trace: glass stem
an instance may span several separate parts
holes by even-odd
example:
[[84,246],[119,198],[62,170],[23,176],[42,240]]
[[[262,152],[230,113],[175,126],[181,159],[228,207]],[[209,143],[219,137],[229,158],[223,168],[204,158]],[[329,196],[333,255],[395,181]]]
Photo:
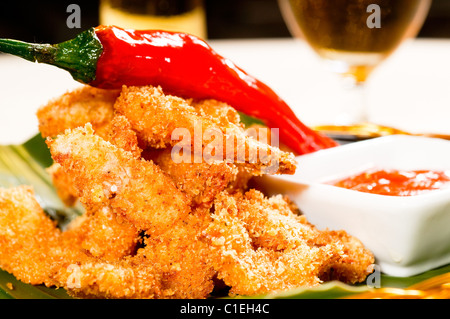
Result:
[[342,102],[340,106],[340,112],[335,121],[334,125],[349,125],[360,124],[368,121],[368,116],[366,98],[366,87],[365,82],[356,81],[353,77],[346,76],[342,78],[343,91],[343,97]]

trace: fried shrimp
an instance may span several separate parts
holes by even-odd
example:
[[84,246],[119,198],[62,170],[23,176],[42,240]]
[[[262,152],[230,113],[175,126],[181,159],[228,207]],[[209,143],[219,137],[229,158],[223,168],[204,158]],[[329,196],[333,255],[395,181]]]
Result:
[[160,236],[149,236],[145,238],[145,247],[138,252],[137,256],[143,258],[162,274],[161,285],[166,298],[204,298],[208,296],[214,288],[213,279],[215,272],[210,259],[210,247],[202,238],[203,231],[210,224],[210,216],[202,210],[196,210],[182,221]]
[[223,280],[226,285],[230,287],[230,295],[256,295],[271,292],[281,291],[300,286],[311,287],[319,284],[318,273],[318,267],[330,258],[323,247],[310,249],[304,245],[294,250],[283,252],[271,250],[263,247],[254,247],[251,239],[243,223],[220,210],[214,216],[214,222],[207,232],[210,239],[213,252],[218,255],[212,260],[214,267],[218,272],[217,277]]
[[243,125],[241,122],[239,113],[235,109],[229,105],[223,102],[218,101],[213,99],[208,99],[206,100],[200,100],[192,101],[191,104],[196,110],[197,113],[201,116],[207,116],[216,122],[219,126],[227,127],[231,123],[243,127]]
[[131,257],[126,257],[122,259],[108,262],[93,258],[87,258],[81,262],[73,263],[62,263],[54,277],[56,282],[66,289],[70,295],[79,298],[83,298],[148,299],[153,299],[162,298],[164,292],[161,288],[161,275],[153,271],[152,266],[144,260]]
[[255,174],[270,173],[290,174],[294,173],[296,166],[294,156],[269,145],[258,141],[246,135],[242,127],[226,120],[223,116],[220,120],[214,119],[208,115],[201,115],[196,108],[192,106],[184,99],[164,94],[161,88],[151,87],[124,87],[114,106],[116,112],[127,117],[138,136],[148,147],[159,148],[165,148],[171,146],[178,146],[190,153],[201,154],[204,158],[210,157],[216,160],[226,160],[246,167]]
[[373,254],[365,248],[360,241],[343,231],[332,231],[326,230],[320,231],[308,222],[305,216],[292,213],[292,203],[279,195],[267,198],[260,192],[253,189],[245,194],[242,200],[238,200],[238,218],[245,223],[254,243],[259,246],[281,251],[293,248],[300,242],[305,242],[312,247],[322,247],[328,245],[334,245],[339,256],[336,260],[331,260],[324,266],[319,274],[320,279],[325,281],[332,280],[339,280],[349,283],[356,283],[365,279],[374,261]]
[[176,187],[189,196],[193,205],[197,207],[209,208],[211,206],[215,196],[227,187],[232,180],[234,180],[237,169],[233,164],[229,164],[224,162],[220,162],[208,164],[200,160],[200,163],[195,163],[194,159],[187,162],[178,162],[177,155],[172,154],[172,148],[167,148],[162,150],[147,151],[144,157],[152,160],[166,173],[174,180]]
[[195,100],[165,95],[159,87],[123,87],[121,92],[96,89],[87,86],[63,95],[38,111],[39,126],[55,163],[46,171],[51,175],[56,191],[66,205],[74,205],[78,199],[86,212],[61,230],[39,205],[30,186],[0,189],[0,267],[26,283],[64,288],[72,296],[84,298],[208,298],[217,286],[227,286],[230,294],[251,296],[282,291],[297,287],[314,287],[327,280],[340,280],[347,283],[361,282],[367,276],[374,260],[372,254],[355,238],[342,231],[318,230],[302,216],[298,207],[283,195],[269,197],[250,187],[252,175],[294,173],[296,164],[293,155],[267,143],[273,135],[260,126],[245,128],[240,119],[240,114],[231,106],[216,100]]
[[116,146],[124,150],[132,153],[135,158],[139,158],[143,150],[139,147],[138,139],[136,133],[132,130],[131,125],[127,118],[123,116],[119,115],[115,115],[111,121],[111,131],[107,139],[109,141]]
[[62,201],[65,205],[69,207],[74,206],[78,199],[78,191],[75,187],[71,178],[68,174],[65,173],[61,166],[57,163],[53,163],[51,166],[46,169],[49,174],[58,196]]
[[55,222],[51,221],[35,199],[33,189],[27,185],[14,188],[6,189],[0,188],[0,268],[14,274],[16,278],[26,283],[35,284],[45,284],[50,286],[55,284],[52,275],[54,271],[54,265],[64,260],[71,260],[80,256],[78,250],[71,247],[79,246],[77,242],[72,242],[69,246],[61,237],[61,231],[56,228]]
[[[105,134],[108,141],[120,148],[124,150],[132,153],[134,157],[139,158],[141,154],[142,150],[139,148],[136,133],[131,128],[128,120],[124,117],[116,114],[110,122],[110,127],[111,131]],[[63,169],[58,163],[55,163],[46,169],[51,178],[58,195],[65,205],[69,207],[74,205],[78,199],[78,191],[75,187],[72,179]]]
[[209,216],[194,214],[189,214],[184,220],[179,222],[160,236],[147,236],[144,241],[144,247],[139,249],[136,254],[127,255],[122,258],[111,259],[86,257],[78,262],[73,260],[69,263],[61,264],[58,271],[54,276],[54,281],[65,287],[69,293],[77,297],[128,298],[206,298],[214,288],[213,279],[215,272],[210,261],[209,246],[200,239],[202,232],[209,222]]
[[[127,276],[122,267],[117,265],[123,262],[102,262],[85,254],[81,247],[82,242],[78,236],[74,236],[70,231],[63,233],[57,228],[55,223],[50,220],[36,201],[32,187],[22,186],[17,188],[5,189],[0,189],[0,264],[1,268],[11,273],[21,281],[35,285],[44,284],[48,286],[64,287],[70,291],[82,286],[86,290],[86,294],[95,289],[97,296],[112,297],[127,297],[129,293],[131,279],[126,280]],[[157,288],[157,283],[154,279],[154,275],[146,269],[145,272],[139,272],[139,267],[133,265],[133,270],[129,269],[129,273],[147,282],[144,295],[148,295]],[[119,283],[123,289],[117,290]],[[110,286],[113,282],[117,286]],[[117,289],[112,293],[110,289]],[[97,234],[95,238],[101,238]]]
[[[136,254],[126,248],[134,246],[125,240],[137,238],[128,224],[123,224],[122,232],[112,231],[118,238],[110,236],[111,217],[110,212],[102,211],[100,216],[89,216],[71,229],[62,233],[43,211],[35,199],[33,189],[27,186],[22,186],[17,188],[7,189],[0,189],[0,266],[24,282],[37,285],[42,284],[64,288],[71,294],[78,297],[113,298],[205,298],[213,289],[212,277],[215,273],[209,260],[209,247],[198,239],[207,222],[206,216],[189,215],[161,236],[147,236],[146,247],[140,249]],[[116,227],[121,223],[114,222],[112,227]]]
[[[141,248],[134,253],[113,258],[97,257],[84,259],[77,263],[65,264],[55,276],[57,282],[64,284],[70,294],[80,297],[147,298],[204,298],[208,296],[214,287],[212,279],[215,273],[210,260],[209,247],[205,242],[200,240],[202,232],[209,223],[209,217],[199,210],[200,214],[194,213],[189,215],[158,236],[145,236]],[[76,286],[71,281],[78,281]]]
[[96,211],[88,211],[83,215],[74,220],[69,226],[69,229],[62,234],[69,241],[78,242],[81,248],[91,256],[108,260],[115,260],[135,253],[141,240],[139,232],[134,225],[123,218],[114,214],[107,205]]
[[62,96],[51,101],[37,111],[37,115],[39,123],[39,129],[43,137],[53,137],[63,132],[67,129],[83,126],[88,122],[92,124],[97,134],[106,137],[109,133],[109,124],[114,115],[113,106],[120,92],[117,90],[107,90],[99,89],[88,86],[84,86],[71,92],[65,93]]
[[[213,260],[214,267],[218,272],[218,277],[231,287],[231,294],[253,295],[285,290],[291,288],[301,286],[311,287],[320,284],[323,278],[334,279],[335,269],[339,273],[338,277],[352,283],[363,280],[368,274],[369,267],[373,262],[373,256],[356,240],[346,235],[341,238],[331,233],[318,231],[303,218],[293,214],[288,203],[279,196],[266,199],[259,191],[251,190],[244,195],[238,194],[233,196],[223,193],[216,198],[214,220],[206,232],[206,236],[210,241],[214,251],[217,255]],[[348,250],[354,252],[352,258],[347,257]]]
[[160,232],[171,226],[178,220],[184,218],[190,209],[187,197],[177,189],[172,180],[162,172],[160,168],[151,162],[135,158],[131,153],[117,147],[94,134],[90,124],[85,127],[69,131],[54,140],[48,138],[48,143],[53,159],[62,166],[65,172],[71,176],[75,185],[79,192],[81,201],[88,209],[95,210],[107,205],[116,213],[125,218],[141,230]]

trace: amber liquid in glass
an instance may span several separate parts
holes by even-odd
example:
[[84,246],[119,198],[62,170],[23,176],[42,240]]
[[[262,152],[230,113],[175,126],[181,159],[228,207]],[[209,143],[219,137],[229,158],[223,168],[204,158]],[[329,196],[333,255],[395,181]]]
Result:
[[100,23],[107,25],[111,24],[126,28],[139,29],[158,29],[172,31],[186,32],[202,38],[207,38],[206,21],[206,15],[203,3],[203,0],[100,0]]
[[[284,11],[289,10],[288,23],[295,30],[310,44],[319,55],[328,60],[340,62],[335,67],[337,72],[351,75],[359,82],[364,82],[373,68],[394,51],[401,42],[408,37],[415,36],[423,22],[430,3],[430,0],[287,0],[282,4]],[[368,10],[369,6],[374,4],[379,6],[379,27],[373,27],[374,16],[370,16],[376,11]]]

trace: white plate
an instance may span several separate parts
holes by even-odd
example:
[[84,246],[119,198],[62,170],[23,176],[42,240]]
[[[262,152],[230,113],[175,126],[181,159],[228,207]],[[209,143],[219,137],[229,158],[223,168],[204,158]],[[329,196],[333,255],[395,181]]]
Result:
[[402,277],[411,276],[450,263],[450,188],[432,191],[421,195],[404,197],[379,195],[360,192],[337,187],[322,183],[346,176],[373,166],[384,169],[413,170],[417,169],[450,170],[450,141],[428,138],[396,135],[369,140],[337,147],[298,157],[298,168],[294,176],[264,176],[260,181],[262,188],[270,194],[284,193],[290,196],[298,205],[309,221],[320,229],[328,228],[336,230],[343,229],[360,239],[375,255],[377,264],[381,267],[381,271],[389,275]]

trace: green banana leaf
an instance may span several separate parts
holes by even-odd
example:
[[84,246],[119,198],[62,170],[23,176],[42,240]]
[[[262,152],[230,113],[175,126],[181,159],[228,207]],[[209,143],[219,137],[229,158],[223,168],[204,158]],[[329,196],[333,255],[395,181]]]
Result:
[[[51,181],[45,169],[53,163],[44,139],[39,135],[37,135],[22,145],[12,145],[0,146],[0,187],[11,187],[26,184],[34,187],[37,199],[46,212],[57,221],[62,228],[76,217],[83,213],[83,209],[80,205],[73,208],[67,208],[58,197],[54,189]],[[71,298],[64,289],[56,289],[43,286],[35,286],[22,283],[6,271],[0,270],[0,299],[62,299]],[[252,297],[256,298],[327,299],[345,297],[364,292],[370,289],[366,284],[354,285],[347,285],[336,281],[332,281],[315,288],[298,288],[286,292]],[[380,287],[386,287],[405,288],[422,281],[444,273],[450,272],[450,265],[448,265],[416,276],[405,278],[397,278],[381,274],[380,281]]]

